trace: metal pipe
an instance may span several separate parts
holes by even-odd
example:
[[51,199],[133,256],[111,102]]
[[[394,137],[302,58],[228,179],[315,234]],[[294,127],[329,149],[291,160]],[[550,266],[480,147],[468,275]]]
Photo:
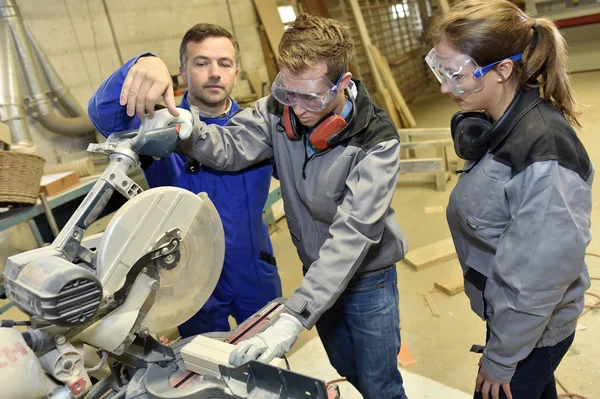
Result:
[[32,147],[33,143],[31,136],[28,125],[26,122],[24,117],[20,117],[1,121],[9,127],[12,142],[12,146],[21,145],[19,146]]
[[21,18],[18,7],[13,0],[0,0],[0,16],[8,21],[14,41],[22,63],[23,68],[27,78],[27,84],[29,88],[31,99],[38,111],[43,114],[52,112],[52,108],[49,100],[46,95],[47,90],[43,85],[41,76],[38,65],[35,64],[35,60],[31,46],[25,32],[24,25]]
[[40,67],[38,58],[34,56],[33,47],[28,38],[18,7],[13,0],[0,0],[0,17],[7,20],[10,26],[13,38],[15,42],[25,74],[32,104],[38,112],[38,118],[44,127],[57,133],[69,136],[84,135],[95,130],[87,116],[83,116],[72,118],[66,118],[58,115],[47,95],[47,91],[44,86],[45,80]]
[[29,28],[25,25],[25,30],[32,46],[34,52],[39,61],[41,68],[47,79],[53,94],[57,97],[60,103],[68,114],[73,117],[82,116],[86,115],[83,109],[61,80],[48,58],[35,39]]
[[86,116],[67,118],[57,114],[56,111],[48,114],[40,114],[37,118],[43,126],[52,131],[67,136],[82,136],[94,131],[94,128],[89,118]]
[[15,144],[19,144],[32,143],[31,135],[25,119],[24,97],[19,80],[19,67],[17,55],[8,22],[4,19],[0,19],[0,83],[0,120],[9,126],[11,134],[11,141]]

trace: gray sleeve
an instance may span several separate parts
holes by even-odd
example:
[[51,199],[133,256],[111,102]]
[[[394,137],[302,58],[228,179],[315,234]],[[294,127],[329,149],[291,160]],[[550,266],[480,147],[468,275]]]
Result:
[[584,266],[585,251],[590,239],[591,186],[574,172],[561,166],[555,161],[535,162],[510,181],[506,189],[512,220],[500,239],[493,265],[494,279],[501,286],[490,300],[494,315],[489,323],[490,337],[483,354],[482,365],[491,377],[502,383],[510,383],[518,362],[526,358],[535,347],[546,327],[555,308],[561,301],[569,286],[578,279]]
[[288,300],[285,305],[302,323],[306,328],[311,329],[323,313],[332,306],[344,290],[356,271],[363,261],[370,247],[378,243],[381,239],[385,225],[385,221],[395,190],[399,169],[399,153],[400,143],[396,139],[378,144],[368,151],[363,159],[358,162],[348,175],[346,182],[346,194],[334,217],[333,222],[329,229],[329,237],[320,248],[318,260],[311,265],[300,286]]
[[180,145],[181,149],[185,154],[203,164],[218,170],[235,171],[243,169],[273,156],[269,116],[267,112],[267,98],[259,99],[254,108],[246,108],[234,115],[225,127],[212,124],[208,125],[200,120],[197,115],[194,115],[194,127],[191,137]]

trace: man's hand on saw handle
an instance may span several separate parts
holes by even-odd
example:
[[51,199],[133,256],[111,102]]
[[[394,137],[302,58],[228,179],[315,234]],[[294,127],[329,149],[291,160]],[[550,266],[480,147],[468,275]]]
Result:
[[143,132],[163,128],[177,124],[181,124],[178,132],[180,140],[187,140],[191,135],[193,128],[193,116],[191,111],[180,108],[175,108],[179,116],[175,118],[168,109],[159,110],[151,114],[147,114],[143,116],[139,130],[139,132]]
[[176,108],[171,77],[166,64],[160,58],[152,56],[146,56],[138,59],[136,63],[131,67],[125,79],[120,96],[120,104],[127,107],[127,113],[131,118],[136,114],[142,118],[145,114],[154,114],[154,107],[160,97],[163,96],[168,112],[173,116],[179,116],[179,110]]

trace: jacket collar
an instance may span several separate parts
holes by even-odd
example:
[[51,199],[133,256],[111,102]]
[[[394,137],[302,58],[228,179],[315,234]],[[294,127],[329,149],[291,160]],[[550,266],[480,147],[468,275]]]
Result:
[[517,90],[515,97],[502,116],[494,125],[492,128],[495,133],[490,145],[490,151],[494,151],[512,131],[516,125],[524,116],[541,102],[540,91],[536,88],[532,89],[524,90]]
[[352,80],[356,87],[358,94],[354,100],[355,114],[354,118],[348,125],[341,134],[339,141],[345,140],[359,133],[367,128],[373,112],[373,105],[371,97],[362,83],[357,79],[353,78]]

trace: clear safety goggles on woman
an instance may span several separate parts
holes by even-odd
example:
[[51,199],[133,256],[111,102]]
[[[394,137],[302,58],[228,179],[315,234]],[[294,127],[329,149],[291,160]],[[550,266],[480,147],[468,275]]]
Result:
[[521,59],[522,53],[517,54],[491,64],[481,67],[468,55],[463,54],[441,55],[433,48],[428,54],[425,59],[427,63],[440,83],[448,89],[453,95],[458,96],[468,93],[476,92],[480,90],[484,87],[484,81],[483,76],[494,67],[507,58],[515,62]]
[[301,80],[292,78],[281,73],[280,72],[272,85],[271,93],[276,100],[282,104],[292,107],[297,104],[310,111],[319,112],[323,110],[332,100],[338,92],[338,86],[343,75],[343,73],[335,84],[325,76],[311,80]]

